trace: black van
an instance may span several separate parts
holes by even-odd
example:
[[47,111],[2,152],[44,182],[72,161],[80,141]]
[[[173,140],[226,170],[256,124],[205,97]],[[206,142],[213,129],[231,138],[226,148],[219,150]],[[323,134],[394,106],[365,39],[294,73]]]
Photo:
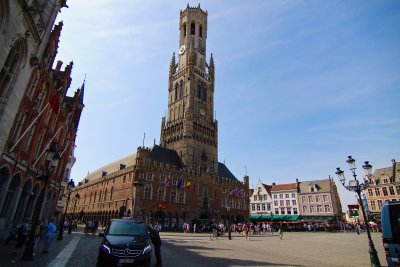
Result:
[[111,221],[109,226],[105,232],[99,251],[97,266],[134,266],[138,265],[151,266],[151,261],[152,249],[147,227],[147,225],[143,222],[139,222],[129,219],[115,219]]

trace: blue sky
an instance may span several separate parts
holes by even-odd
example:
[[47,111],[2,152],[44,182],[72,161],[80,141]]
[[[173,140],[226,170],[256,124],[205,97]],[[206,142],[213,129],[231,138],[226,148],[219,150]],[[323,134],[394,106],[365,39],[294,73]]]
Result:
[[[219,128],[219,162],[225,162],[240,181],[245,174],[245,165],[250,179],[250,185],[255,185],[259,179],[268,184],[320,179],[333,176],[338,186],[343,206],[355,202],[354,193],[345,191],[334,174],[336,166],[347,171],[346,157],[351,154],[357,161],[360,169],[363,161],[368,160],[376,168],[388,167],[392,158],[400,160],[400,1],[267,1],[255,0],[251,1],[201,1],[201,7],[208,12],[207,56],[213,53],[216,67],[215,105]],[[186,8],[188,1],[144,0],[68,0],[69,9],[63,9],[56,20],[64,23],[57,60],[67,63],[74,60],[70,93],[80,87],[86,74],[85,105],[78,131],[75,154],[78,160],[72,170],[72,179],[81,181],[87,174],[110,162],[134,152],[142,144],[144,131],[146,135],[145,145],[150,146],[159,142],[161,119],[167,108],[168,69],[172,53],[178,51],[179,23],[179,11]],[[197,6],[199,2],[190,2],[190,6]]]

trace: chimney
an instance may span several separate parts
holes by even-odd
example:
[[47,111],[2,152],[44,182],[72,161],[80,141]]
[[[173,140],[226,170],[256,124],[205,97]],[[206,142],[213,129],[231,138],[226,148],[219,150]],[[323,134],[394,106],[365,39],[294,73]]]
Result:
[[277,184],[275,183],[274,181],[272,184],[273,186]]

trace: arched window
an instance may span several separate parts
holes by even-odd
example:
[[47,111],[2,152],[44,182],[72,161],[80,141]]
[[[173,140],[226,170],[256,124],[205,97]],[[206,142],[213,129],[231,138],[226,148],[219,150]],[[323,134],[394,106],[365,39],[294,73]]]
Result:
[[104,203],[107,199],[107,189],[105,189],[104,196]]
[[20,136],[22,127],[26,117],[25,113],[22,112],[18,114],[18,118],[15,123],[14,129],[12,137],[12,143],[15,144],[19,138]]
[[200,24],[199,29],[199,37],[202,38],[202,27]]
[[110,193],[110,199],[109,200],[111,201],[113,196],[113,192],[114,190],[112,186]]
[[163,186],[159,186],[158,190],[157,199],[159,201],[165,201],[165,187]]
[[35,90],[39,80],[39,71],[35,71],[33,75],[32,76],[29,86],[26,92],[27,97],[32,100]]
[[191,24],[191,35],[195,35],[195,24],[193,21]]
[[11,49],[2,68],[0,72],[0,108],[5,104],[9,94],[9,87],[12,81],[17,75],[20,66],[21,60],[24,55],[24,44],[22,40],[17,40]]
[[172,203],[176,202],[177,193],[176,189],[172,189],[171,192],[170,202],[172,202]]
[[183,25],[183,31],[184,37],[186,37],[186,33],[187,29],[186,24],[185,22]]
[[144,199],[150,199],[148,200],[152,199],[152,186],[148,184],[148,186],[147,184],[144,188]]

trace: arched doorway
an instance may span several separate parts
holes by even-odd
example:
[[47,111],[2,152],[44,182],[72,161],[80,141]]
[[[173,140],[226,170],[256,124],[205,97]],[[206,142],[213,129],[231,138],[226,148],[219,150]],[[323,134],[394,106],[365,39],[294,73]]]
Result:
[[26,181],[24,185],[18,202],[17,209],[14,218],[14,222],[18,224],[22,222],[25,219],[24,216],[26,214],[26,210],[27,204],[31,194],[32,190],[32,182],[30,179]]
[[17,202],[21,190],[20,186],[21,182],[21,178],[20,175],[15,175],[17,176],[14,176],[10,183],[6,192],[5,191],[5,196],[2,208],[0,213],[0,217],[4,217],[7,224],[10,221],[13,216],[14,212],[14,208]]

